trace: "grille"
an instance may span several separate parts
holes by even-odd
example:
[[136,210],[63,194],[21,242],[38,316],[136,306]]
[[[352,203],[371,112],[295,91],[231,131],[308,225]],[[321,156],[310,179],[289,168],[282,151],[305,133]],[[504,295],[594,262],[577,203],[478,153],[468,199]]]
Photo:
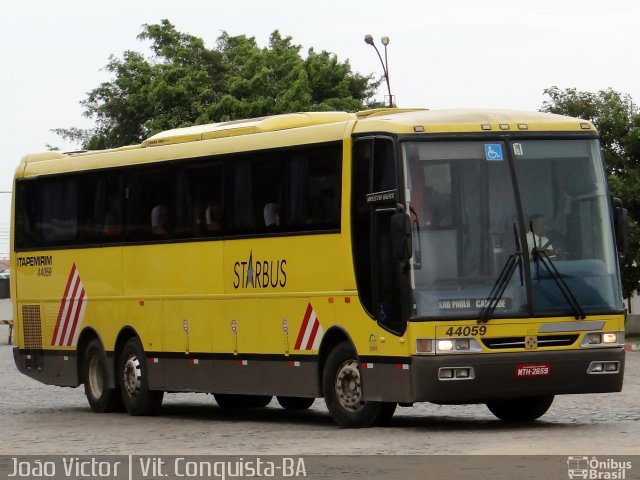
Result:
[[[482,339],[483,344],[490,349],[504,349],[525,348],[525,336],[519,337],[486,338]],[[573,335],[560,335],[538,336],[537,339],[537,348],[550,347],[571,346],[577,340],[578,336],[577,334]]]
[[42,349],[41,315],[40,309],[40,305],[22,305],[22,322],[24,345],[26,349]]

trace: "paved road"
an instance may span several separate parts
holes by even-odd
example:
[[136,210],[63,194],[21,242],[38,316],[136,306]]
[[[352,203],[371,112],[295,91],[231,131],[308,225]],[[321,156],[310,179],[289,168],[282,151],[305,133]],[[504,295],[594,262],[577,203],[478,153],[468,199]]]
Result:
[[285,412],[274,401],[267,408],[239,413],[232,413],[218,408],[211,396],[203,394],[171,394],[166,396],[161,416],[153,418],[131,417],[125,414],[95,414],[90,411],[81,388],[74,389],[46,386],[19,374],[13,364],[11,348],[5,345],[6,339],[3,334],[0,349],[0,454],[64,454],[68,455],[127,454],[150,455],[177,454],[239,455],[384,454],[492,454],[621,455],[640,454],[640,353],[628,353],[625,385],[622,393],[558,397],[550,411],[539,421],[529,426],[508,426],[494,419],[484,405],[444,406],[425,404],[399,409],[389,427],[358,430],[341,430],[334,425],[322,401],[318,399],[310,410],[300,413]]

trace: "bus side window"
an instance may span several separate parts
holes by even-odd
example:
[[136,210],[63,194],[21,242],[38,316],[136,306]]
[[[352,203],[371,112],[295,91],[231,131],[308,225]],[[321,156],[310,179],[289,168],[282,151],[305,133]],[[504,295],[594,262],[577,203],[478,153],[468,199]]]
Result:
[[42,183],[41,211],[43,219],[42,230],[44,245],[55,245],[61,243],[72,243],[77,239],[78,231],[78,186],[76,178],[59,178],[48,180]]
[[98,176],[92,192],[87,192],[86,201],[91,209],[91,213],[93,221],[93,233],[94,237],[105,243],[114,242],[119,240],[121,236],[123,227],[123,196],[122,179],[121,174],[106,174]]
[[225,223],[224,216],[224,165],[222,161],[217,160],[187,168],[184,180],[183,208],[186,208],[178,225],[178,236],[189,238],[196,238],[206,236],[217,236],[222,235]]
[[283,202],[285,172],[281,154],[277,153],[261,154],[251,155],[230,163],[232,167],[233,190],[232,199],[232,207],[229,212],[233,230],[239,233],[265,233],[273,230],[279,231],[287,212],[280,208],[279,213],[280,225],[267,227],[265,223],[265,206],[269,204],[276,204],[281,206]]
[[40,239],[36,227],[39,220],[38,212],[35,206],[37,202],[37,197],[39,193],[37,187],[37,181],[28,181],[16,182],[16,191],[15,238],[16,248],[27,248],[39,245]]
[[341,150],[339,146],[321,146],[291,151],[286,154],[286,162],[288,174],[287,183],[287,201],[284,206],[288,213],[284,227],[287,231],[336,229],[340,227],[340,180]]
[[[178,181],[182,178],[174,167],[161,166],[141,168],[138,172],[129,179],[128,194],[131,198],[127,198],[127,234],[130,240],[155,240],[172,237],[175,225],[175,215],[178,210],[176,206],[182,203],[179,197]],[[158,221],[163,220],[162,227],[163,233],[159,236]],[[161,205],[167,208],[164,215],[162,211]]]

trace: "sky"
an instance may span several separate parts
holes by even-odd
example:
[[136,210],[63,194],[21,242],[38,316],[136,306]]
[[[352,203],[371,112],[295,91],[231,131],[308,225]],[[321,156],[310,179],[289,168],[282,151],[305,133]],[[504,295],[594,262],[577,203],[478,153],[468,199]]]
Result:
[[[383,35],[389,36],[388,55],[391,90],[399,107],[539,109],[544,100],[543,89],[553,86],[590,91],[612,88],[640,101],[640,3],[635,0],[538,0],[531,2],[508,0],[397,0],[393,1],[371,0],[237,0],[232,3],[212,0],[112,0],[100,3],[83,0],[32,0],[25,2],[10,0],[4,3],[0,19],[0,101],[3,154],[0,158],[0,192],[11,191],[14,169],[23,154],[45,150],[47,143],[69,151],[79,146],[65,143],[50,130],[63,127],[91,128],[92,120],[84,117],[80,102],[98,83],[111,79],[103,69],[111,55],[120,56],[124,50],[137,50],[149,55],[148,44],[137,40],[142,25],[169,19],[180,31],[201,37],[211,47],[222,32],[255,37],[259,45],[266,45],[270,33],[276,29],[304,48],[334,52],[340,60],[349,60],[354,72],[382,74],[380,63],[372,47],[364,43],[364,34],[372,34],[377,44]],[[0,259],[8,253],[7,233],[9,224],[10,194],[0,193]],[[387,88],[382,84],[378,97],[382,102]]]

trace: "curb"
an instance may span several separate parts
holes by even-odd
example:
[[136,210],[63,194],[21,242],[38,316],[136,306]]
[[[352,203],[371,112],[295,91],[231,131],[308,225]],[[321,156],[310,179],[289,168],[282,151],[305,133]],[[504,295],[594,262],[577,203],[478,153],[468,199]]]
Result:
[[626,343],[625,346],[625,351],[629,352],[633,351],[634,352],[640,351],[640,345],[638,344]]

